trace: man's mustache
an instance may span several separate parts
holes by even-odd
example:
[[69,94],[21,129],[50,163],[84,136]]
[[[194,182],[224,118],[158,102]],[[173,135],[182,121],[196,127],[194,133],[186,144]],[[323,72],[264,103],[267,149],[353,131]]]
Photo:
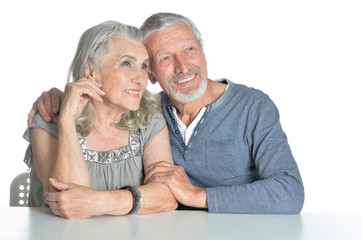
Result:
[[174,82],[185,78],[191,75],[198,73],[198,74],[202,74],[202,73],[201,69],[196,68],[192,68],[194,69],[190,69],[187,73],[180,73],[170,79],[169,84],[173,83]]

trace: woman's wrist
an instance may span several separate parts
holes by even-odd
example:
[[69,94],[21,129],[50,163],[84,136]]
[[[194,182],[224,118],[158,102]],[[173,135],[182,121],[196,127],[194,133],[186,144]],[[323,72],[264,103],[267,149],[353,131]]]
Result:
[[115,215],[124,215],[128,214],[131,210],[133,206],[133,197],[132,193],[128,190],[124,189],[125,190],[104,191],[100,191],[102,194],[99,200],[100,206],[98,206],[100,211],[100,214]]
[[76,121],[76,117],[74,115],[65,113],[66,112],[62,112],[61,114],[60,112],[59,119],[59,124],[70,124],[74,125]]

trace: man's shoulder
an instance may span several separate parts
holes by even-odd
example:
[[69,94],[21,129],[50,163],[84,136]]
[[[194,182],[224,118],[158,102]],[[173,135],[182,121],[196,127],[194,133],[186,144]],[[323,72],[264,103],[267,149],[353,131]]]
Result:
[[247,100],[245,99],[251,100],[251,99],[255,101],[263,99],[269,99],[269,96],[265,93],[259,89],[242,84],[238,83],[235,83],[227,79],[228,87],[225,93],[226,94],[229,101],[239,102],[242,100]]

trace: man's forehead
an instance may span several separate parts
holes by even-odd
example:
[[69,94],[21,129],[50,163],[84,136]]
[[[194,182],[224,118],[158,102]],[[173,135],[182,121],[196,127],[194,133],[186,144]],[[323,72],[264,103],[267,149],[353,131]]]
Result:
[[195,44],[198,45],[200,44],[197,39],[192,29],[188,26],[184,24],[185,25],[178,25],[170,27],[162,31],[152,33],[148,37],[145,42],[147,49],[158,55],[159,54],[169,51],[171,50],[167,48],[180,47],[184,47]]

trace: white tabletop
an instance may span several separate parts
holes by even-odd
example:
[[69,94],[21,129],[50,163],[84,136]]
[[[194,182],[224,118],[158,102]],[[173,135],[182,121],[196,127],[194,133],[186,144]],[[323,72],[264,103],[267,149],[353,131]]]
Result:
[[20,240],[25,239],[48,240],[69,239],[86,240],[99,239],[103,240],[118,239],[165,239],[169,240],[178,239],[244,239],[249,240],[256,239],[299,240],[297,239],[338,240],[361,239],[361,213],[303,213],[299,215],[252,215],[230,214],[211,214],[201,211],[175,211],[166,213],[138,216],[134,215],[126,216],[100,216],[82,220],[67,220],[52,215],[49,209],[45,208],[9,207],[0,209],[0,239],[8,240],[13,239]]

